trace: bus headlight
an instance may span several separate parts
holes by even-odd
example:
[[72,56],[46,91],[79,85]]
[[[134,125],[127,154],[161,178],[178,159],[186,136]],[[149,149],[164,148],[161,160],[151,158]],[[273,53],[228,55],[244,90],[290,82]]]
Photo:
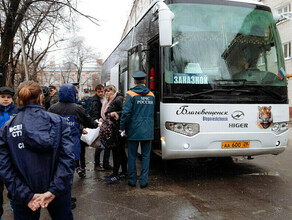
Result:
[[278,123],[274,123],[271,130],[277,135],[278,135],[288,130],[289,128],[288,123],[286,122],[280,122]]
[[199,124],[195,123],[182,123],[170,122],[166,122],[165,125],[166,129],[170,130],[174,132],[182,134],[188,136],[193,136],[200,132],[200,128]]

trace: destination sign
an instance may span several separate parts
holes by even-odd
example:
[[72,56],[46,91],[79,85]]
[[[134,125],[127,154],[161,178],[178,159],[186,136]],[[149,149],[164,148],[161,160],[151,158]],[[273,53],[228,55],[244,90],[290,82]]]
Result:
[[208,84],[208,76],[203,74],[196,74],[180,73],[176,73],[174,74],[173,75],[173,83],[176,84]]

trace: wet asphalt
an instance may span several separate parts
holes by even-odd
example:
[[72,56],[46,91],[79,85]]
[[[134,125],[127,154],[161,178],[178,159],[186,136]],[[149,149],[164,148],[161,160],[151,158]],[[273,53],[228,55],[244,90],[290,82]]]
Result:
[[[148,220],[152,219],[173,220],[213,219],[218,220],[240,219],[287,220],[292,219],[292,130],[290,125],[290,135],[288,147],[282,154],[276,156],[272,155],[258,156],[251,160],[241,157],[231,158],[178,160],[164,161],[155,156],[151,157],[151,162],[148,187],[141,189],[138,183],[136,187],[127,186],[127,180],[122,180],[116,184],[106,184],[103,179],[112,173],[102,170],[94,170],[93,160],[94,148],[86,148],[87,165],[85,178],[80,178],[75,172],[73,187],[73,196],[77,197],[77,207],[73,210],[74,220],[100,220],[107,219]],[[3,220],[13,219],[13,213],[10,209],[8,201],[5,197]],[[46,209],[41,211],[41,219],[50,219]],[[140,162],[137,158],[137,168],[140,169]]]

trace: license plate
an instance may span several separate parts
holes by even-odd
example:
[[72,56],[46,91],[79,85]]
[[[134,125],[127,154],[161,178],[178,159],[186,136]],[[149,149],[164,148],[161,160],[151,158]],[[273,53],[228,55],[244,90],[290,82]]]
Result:
[[237,148],[249,148],[250,144],[250,142],[248,141],[244,141],[246,142],[222,142],[222,146],[221,144],[222,149],[226,149]]

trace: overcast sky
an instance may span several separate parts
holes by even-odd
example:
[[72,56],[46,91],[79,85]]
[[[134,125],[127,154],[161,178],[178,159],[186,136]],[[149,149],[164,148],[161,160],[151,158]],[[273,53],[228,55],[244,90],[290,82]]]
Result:
[[84,18],[80,18],[79,22],[80,30],[78,34],[86,39],[86,45],[93,47],[97,51],[101,52],[102,58],[106,59],[108,55],[112,52],[119,42],[122,34],[122,32],[125,26],[132,6],[133,0],[78,0],[78,8],[82,13],[90,15],[98,19],[100,24],[100,26],[95,25],[88,20]]

